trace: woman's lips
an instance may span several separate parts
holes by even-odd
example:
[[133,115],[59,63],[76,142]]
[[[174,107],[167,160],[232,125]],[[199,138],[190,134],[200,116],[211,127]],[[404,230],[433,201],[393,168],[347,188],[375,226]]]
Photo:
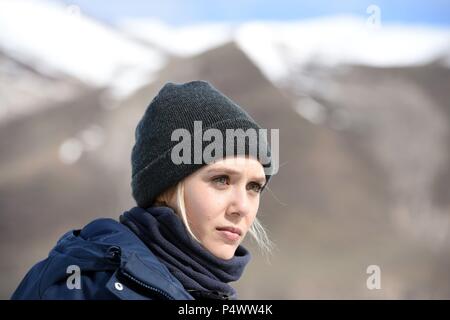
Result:
[[241,236],[242,231],[241,233],[240,229],[235,228],[231,227],[219,227],[221,228],[216,228],[216,229],[222,237],[231,242],[235,242],[239,240]]

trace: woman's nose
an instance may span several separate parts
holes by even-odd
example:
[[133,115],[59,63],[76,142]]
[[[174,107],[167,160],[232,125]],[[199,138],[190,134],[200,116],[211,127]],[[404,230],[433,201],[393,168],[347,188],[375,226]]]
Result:
[[230,212],[235,214],[239,214],[241,216],[245,216],[249,214],[251,210],[251,204],[249,199],[248,192],[245,187],[236,187],[234,191],[231,196],[231,208]]

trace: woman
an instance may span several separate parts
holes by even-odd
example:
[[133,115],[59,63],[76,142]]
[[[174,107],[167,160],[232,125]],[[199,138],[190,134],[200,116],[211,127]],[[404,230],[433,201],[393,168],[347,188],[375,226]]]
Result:
[[[11,299],[214,299],[237,299],[236,291],[228,283],[238,280],[250,258],[250,254],[241,244],[248,231],[264,249],[271,247],[264,230],[256,218],[261,194],[270,177],[266,167],[271,164],[267,141],[259,135],[257,140],[244,139],[244,148],[235,148],[235,139],[221,139],[231,130],[260,130],[259,126],[244,110],[204,80],[181,84],[167,83],[149,105],[135,132],[136,141],[132,151],[132,194],[138,205],[121,215],[119,222],[112,219],[96,219],[80,230],[69,231],[59,241],[46,259],[36,264],[28,273],[14,293]],[[259,151],[265,149],[264,158],[254,152],[252,144],[256,143]],[[180,141],[180,133],[194,140]],[[206,137],[208,131],[215,134],[214,139]],[[210,150],[210,161],[204,160]],[[180,155],[185,161],[179,162]],[[220,153],[226,149],[228,154]],[[182,142],[185,148],[179,148]]]

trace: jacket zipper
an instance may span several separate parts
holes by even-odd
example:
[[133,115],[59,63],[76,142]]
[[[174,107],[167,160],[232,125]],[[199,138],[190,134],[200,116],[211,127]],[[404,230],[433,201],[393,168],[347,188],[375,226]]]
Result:
[[155,292],[160,295],[170,300],[175,300],[174,298],[165,292],[155,287],[149,285],[137,279],[125,271],[124,270],[120,270],[120,273],[124,276],[129,280],[138,285],[148,290]]

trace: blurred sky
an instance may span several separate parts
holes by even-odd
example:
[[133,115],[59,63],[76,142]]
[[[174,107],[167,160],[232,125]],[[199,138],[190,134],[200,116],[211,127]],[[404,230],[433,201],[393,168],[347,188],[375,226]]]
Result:
[[388,22],[396,22],[412,24],[450,25],[450,0],[418,0],[414,1],[400,0],[317,0],[311,1],[289,0],[272,0],[268,1],[254,0],[166,0],[162,1],[130,0],[64,0],[65,3],[79,6],[82,12],[93,16],[105,22],[114,24],[124,18],[141,18],[146,17],[157,18],[171,25],[178,26],[189,24],[207,22],[239,22],[251,20],[293,20],[341,14],[349,14],[367,16],[366,9],[372,4],[378,6],[381,12],[381,21]]

